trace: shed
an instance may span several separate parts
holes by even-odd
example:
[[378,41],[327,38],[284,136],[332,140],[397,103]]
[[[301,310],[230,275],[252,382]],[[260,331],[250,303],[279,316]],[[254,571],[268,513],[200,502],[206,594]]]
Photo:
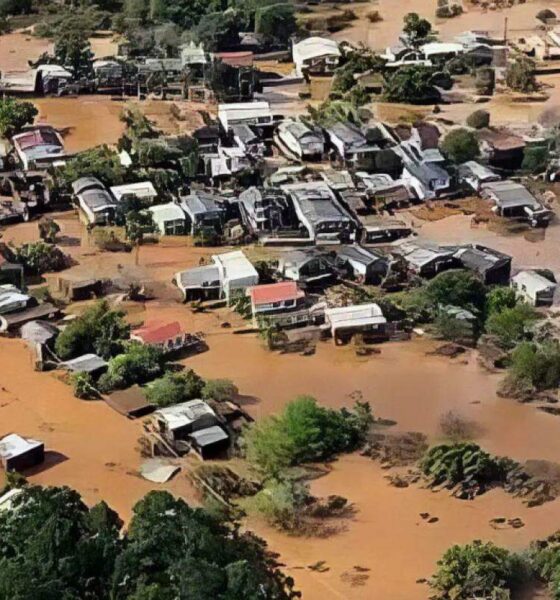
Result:
[[25,438],[17,434],[9,434],[0,440],[0,460],[5,471],[21,471],[41,464],[44,460],[44,446],[43,442]]
[[364,248],[358,245],[343,246],[336,251],[337,255],[335,265],[343,271],[343,276],[352,278],[367,284],[379,284],[383,278],[387,275],[390,263],[390,258],[379,250],[369,249]]
[[486,285],[499,284],[507,284],[510,278],[512,258],[510,256],[485,246],[473,244],[472,245],[460,246],[457,250],[454,255],[463,267],[476,273]]
[[109,188],[111,193],[117,202],[121,201],[124,196],[132,196],[149,204],[153,203],[157,196],[157,192],[151,181],[145,181],[115,186]]
[[338,44],[335,40],[316,36],[312,36],[301,41],[293,45],[292,54],[295,65],[296,75],[301,77],[308,73],[313,75],[332,73],[339,63],[341,54]]
[[204,429],[194,431],[189,435],[189,439],[192,443],[193,447],[200,455],[204,459],[209,458],[227,450],[229,443],[229,436],[220,426],[215,425]]
[[39,319],[52,319],[58,316],[61,311],[51,303],[44,303],[21,311],[8,314],[0,315],[0,332],[7,332],[16,330],[27,322]]
[[21,338],[30,344],[35,344],[46,345],[53,341],[57,336],[60,330],[55,325],[46,321],[34,320],[23,325],[20,330]]
[[146,401],[144,392],[140,386],[135,385],[127,389],[114,392],[109,396],[105,398],[106,403],[112,408],[121,414],[129,418],[133,419],[142,417],[154,411],[154,407]]
[[511,287],[526,301],[535,306],[550,306],[553,304],[556,287],[556,283],[551,281],[536,271],[532,270],[523,270],[516,274],[511,281]]
[[195,399],[157,410],[154,414],[154,419],[158,424],[160,429],[171,441],[184,440],[188,439],[188,435],[196,431],[217,425],[218,421],[217,416],[213,409],[205,402],[199,399]]

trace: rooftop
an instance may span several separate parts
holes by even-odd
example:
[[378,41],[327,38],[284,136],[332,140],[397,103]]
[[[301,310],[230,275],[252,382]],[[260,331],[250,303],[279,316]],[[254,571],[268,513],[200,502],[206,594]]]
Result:
[[209,416],[217,417],[212,408],[205,402],[199,399],[195,399],[157,410],[155,414],[157,418],[165,421],[170,429],[177,429],[193,423],[202,417]]
[[298,289],[296,281],[286,281],[277,283],[261,285],[253,287],[248,290],[248,294],[255,305],[267,304],[300,298],[304,296],[304,292]]
[[170,339],[184,334],[184,330],[178,321],[167,323],[156,321],[154,322],[149,322],[131,332],[132,336],[140,338],[145,344],[154,344],[163,343]]
[[31,439],[25,438],[17,434],[9,434],[0,440],[0,458],[7,460],[26,453],[32,450],[43,446],[42,442]]

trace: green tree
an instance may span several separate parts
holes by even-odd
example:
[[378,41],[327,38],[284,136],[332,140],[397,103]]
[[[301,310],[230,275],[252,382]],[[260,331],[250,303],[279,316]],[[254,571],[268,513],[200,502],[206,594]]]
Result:
[[104,185],[109,186],[119,185],[124,183],[125,175],[125,170],[120,163],[119,156],[115,151],[106,146],[100,146],[80,153],[67,162],[66,164],[56,175],[58,184],[63,187],[68,188],[73,182],[82,177],[95,177],[101,181]]
[[63,32],[55,39],[54,46],[54,53],[58,62],[72,72],[75,78],[87,78],[91,76],[93,72],[93,59],[94,57],[89,40],[84,34],[79,32]]
[[512,354],[510,367],[508,373],[509,383],[513,388],[518,387],[522,389],[531,389],[539,391],[555,388],[560,385],[560,348],[557,342],[551,341],[539,345],[528,342],[518,344]]
[[432,584],[443,599],[468,600],[475,598],[493,598],[508,597],[499,595],[502,590],[508,593],[516,590],[527,577],[528,569],[522,558],[504,549],[496,546],[491,542],[476,541],[463,546],[455,545],[448,549],[438,563],[438,569],[433,578]]
[[143,384],[159,377],[163,374],[164,361],[164,354],[159,348],[130,341],[125,348],[124,352],[115,356],[109,360],[108,369],[100,378],[98,383],[100,390],[107,392],[118,389],[124,389],[135,384]]
[[417,104],[436,103],[441,100],[441,95],[434,84],[434,72],[432,68],[419,65],[410,65],[399,68],[393,75],[389,77],[384,89],[384,95],[387,101],[394,102]]
[[240,20],[238,11],[231,9],[220,12],[216,12],[205,14],[200,20],[194,30],[195,35],[199,42],[202,43],[205,49],[210,52],[216,52],[228,47],[234,46],[239,42]]
[[125,314],[120,311],[111,310],[108,304],[104,299],[89,308],[79,317],[68,324],[61,332],[55,341],[55,351],[60,358],[65,360],[89,353],[96,353],[106,359],[121,352],[123,348],[123,342],[129,337],[130,327],[124,319]]
[[550,154],[550,149],[546,146],[534,146],[525,148],[523,160],[521,167],[523,170],[535,175],[544,172],[548,166]]
[[240,391],[230,379],[211,379],[206,381],[202,390],[202,397],[206,400],[213,400],[217,402],[233,401]]
[[480,152],[479,143],[474,133],[467,129],[461,128],[457,128],[450,131],[444,138],[441,144],[441,148],[446,158],[455,163],[460,164],[477,158]]
[[403,20],[404,22],[403,31],[414,45],[424,41],[431,33],[432,29],[431,23],[425,19],[420,17],[417,13],[412,12],[405,15]]
[[33,275],[41,275],[47,272],[54,272],[63,270],[69,265],[69,257],[62,252],[58,247],[41,241],[24,244],[14,250],[15,261],[23,265],[26,272]]
[[0,100],[0,136],[9,138],[18,133],[27,125],[33,124],[35,118],[38,114],[38,110],[32,102],[23,101],[13,98],[4,98]]
[[468,271],[464,270],[451,270],[439,274],[428,283],[425,290],[426,295],[431,302],[435,305],[451,305],[467,309],[479,314],[483,313],[486,301],[486,287],[475,275]]
[[487,307],[486,311],[488,316],[499,313],[506,309],[510,309],[515,307],[517,303],[517,298],[515,290],[509,287],[498,286],[490,290],[487,296]]
[[294,8],[291,4],[278,3],[267,6],[262,6],[257,9],[255,15],[255,32],[263,35],[266,41],[284,46],[288,44],[290,38],[296,31],[297,27]]
[[146,390],[146,397],[150,403],[155,405],[160,408],[195,399],[201,398],[204,382],[192,369],[185,372],[177,373],[170,372],[149,384]]
[[33,7],[33,0],[0,0],[0,16],[3,17],[18,15],[31,14]]
[[538,313],[531,307],[524,303],[518,303],[511,308],[505,307],[499,312],[494,312],[489,315],[486,324],[486,331],[498,338],[501,345],[506,349],[510,349],[527,336],[527,327],[538,318]]
[[506,85],[516,92],[529,93],[537,90],[537,83],[535,75],[535,62],[524,56],[520,56],[508,64],[505,75]]

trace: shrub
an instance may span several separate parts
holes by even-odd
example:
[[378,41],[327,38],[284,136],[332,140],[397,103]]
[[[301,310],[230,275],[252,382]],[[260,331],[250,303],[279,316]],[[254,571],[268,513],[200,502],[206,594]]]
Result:
[[494,484],[504,482],[508,472],[516,465],[511,459],[495,457],[482,450],[477,444],[471,443],[439,444],[430,448],[420,463],[420,468],[424,475],[430,479],[432,485],[439,486],[443,485],[451,489],[458,485],[475,488],[477,493],[481,493]]
[[478,94],[485,95],[491,95],[494,93],[495,85],[495,70],[490,67],[481,67],[476,70],[475,86]]
[[505,309],[510,309],[515,307],[517,303],[517,299],[515,290],[509,287],[498,286],[491,289],[486,298],[486,309],[487,315],[491,315],[502,312]]
[[0,100],[0,136],[9,138],[18,133],[27,125],[32,124],[38,113],[37,109],[33,103],[12,98],[4,98]]
[[476,129],[480,129],[488,127],[490,123],[490,113],[485,110],[476,110],[468,116],[466,121],[467,125],[471,127]]
[[94,383],[91,374],[83,372],[73,373],[71,377],[71,382],[75,397],[81,399],[85,399],[87,400],[97,398],[98,395],[94,387]]
[[448,438],[454,443],[464,441],[472,437],[474,428],[473,424],[460,414],[452,410],[446,412],[440,417],[439,424],[440,429],[444,436]]
[[108,370],[100,378],[98,383],[101,391],[108,392],[117,389],[124,389],[135,384],[142,384],[161,376],[163,371],[164,357],[162,351],[155,347],[140,344],[132,341],[126,348],[124,353],[116,356],[109,361]]
[[206,400],[212,400],[219,402],[231,401],[236,397],[239,391],[238,389],[232,381],[228,379],[212,379],[205,382],[202,391],[202,397]]
[[314,398],[307,396],[300,396],[288,404],[280,415],[267,418],[255,423],[245,432],[244,439],[247,458],[251,464],[266,476],[277,477],[285,468],[312,461],[328,459],[338,453],[355,449],[361,444],[373,421],[369,403],[356,403],[353,412],[346,409],[338,411],[319,406]]
[[377,10],[371,10],[366,13],[366,17],[370,23],[375,23],[379,22],[383,20],[381,15],[379,11]]
[[499,312],[493,312],[488,318],[486,324],[486,329],[487,333],[496,336],[502,347],[508,349],[512,348],[526,336],[528,325],[538,318],[538,313],[531,307],[524,303],[519,303],[511,308],[504,308]]
[[418,104],[435,103],[441,101],[441,96],[434,84],[433,77],[433,69],[423,66],[410,65],[399,68],[388,80],[385,86],[384,93],[386,100],[390,102],[396,102]]
[[532,174],[538,174],[544,172],[548,165],[550,153],[549,148],[545,146],[534,146],[525,148],[523,160],[521,167],[524,170]]
[[473,132],[463,128],[458,128],[452,130],[446,135],[441,144],[441,148],[444,154],[448,159],[457,164],[463,163],[477,158],[480,152],[478,141]]
[[192,370],[180,373],[167,373],[162,377],[157,379],[147,386],[146,393],[146,397],[149,402],[157,407],[161,408],[194,399],[200,398],[204,385],[204,381]]
[[505,75],[506,84],[513,90],[524,93],[529,93],[535,91],[537,88],[537,84],[535,76],[535,63],[530,59],[526,57],[518,57],[508,65]]
[[475,275],[468,271],[464,270],[451,270],[439,274],[429,282],[425,289],[425,293],[429,300],[435,305],[451,305],[466,309],[480,314],[485,309],[487,288]]
[[524,342],[518,345],[512,353],[511,362],[508,375],[510,385],[519,386],[523,389],[531,388],[538,391],[555,388],[560,385],[560,347],[557,342],[549,341],[540,345]]
[[27,273],[34,275],[41,275],[47,272],[54,272],[63,270],[69,265],[69,258],[56,246],[40,241],[25,244],[17,248],[14,253],[16,262],[21,263]]
[[67,325],[58,336],[55,343],[55,352],[63,360],[89,353],[95,353],[107,359],[123,351],[123,341],[129,337],[130,327],[125,321],[123,312],[111,310],[107,302],[103,300],[98,302],[93,306],[89,308],[79,317]]
[[[521,585],[527,576],[528,571],[526,563],[518,556],[505,549],[496,546],[491,542],[482,542],[477,540],[472,543],[461,546],[455,545],[448,549],[438,563],[438,570],[433,578],[432,585],[440,594],[440,598],[458,600],[469,600],[473,598],[509,598],[509,594]],[[500,594],[505,591],[505,595]]]

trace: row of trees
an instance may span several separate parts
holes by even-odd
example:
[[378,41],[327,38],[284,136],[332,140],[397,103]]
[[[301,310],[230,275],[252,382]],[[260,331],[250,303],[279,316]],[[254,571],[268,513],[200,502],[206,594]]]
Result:
[[260,539],[248,533],[241,533],[237,523],[219,520],[200,509],[194,509],[166,492],[151,492],[134,506],[132,519],[126,531],[121,533],[123,523],[118,514],[102,502],[88,509],[77,492],[67,488],[42,488],[34,486],[25,488],[22,494],[15,499],[13,509],[0,512],[0,597],[81,600],[149,600],[170,600],[178,598],[201,600],[212,598],[219,600],[248,599],[287,600],[301,596],[293,588],[293,580],[284,576]]

